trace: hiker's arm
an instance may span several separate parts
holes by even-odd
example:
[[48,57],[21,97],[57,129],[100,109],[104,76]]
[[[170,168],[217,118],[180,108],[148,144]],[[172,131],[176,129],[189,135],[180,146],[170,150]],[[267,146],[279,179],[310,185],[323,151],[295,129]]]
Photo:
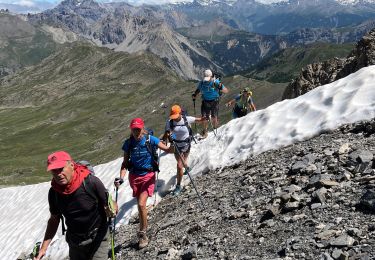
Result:
[[233,99],[229,101],[224,105],[227,107],[229,107],[233,105],[236,101],[236,99]]
[[250,106],[251,111],[256,111],[256,108],[254,103],[251,103]]
[[192,95],[193,100],[195,100],[196,96],[200,93],[200,83],[199,83],[195,91]]
[[124,152],[124,159],[122,163],[120,173],[120,178],[123,180],[124,179],[126,175],[126,170],[128,160],[129,162],[129,157],[128,153]]
[[48,247],[56,233],[60,222],[60,218],[59,215],[52,215],[52,213],[48,221],[46,230],[43,242],[39,251],[39,252],[38,256],[34,259],[38,260],[42,258],[46,253]]
[[254,103],[251,97],[250,98],[249,107],[251,111],[256,111],[256,108]]
[[228,88],[226,88],[221,82],[222,85],[221,92],[225,94],[229,92]]
[[159,142],[158,144],[158,148],[159,148],[164,151],[168,153],[172,153],[174,150],[172,145],[169,147],[162,142]]
[[196,117],[195,120],[195,122],[202,122],[206,121],[206,118],[204,117]]

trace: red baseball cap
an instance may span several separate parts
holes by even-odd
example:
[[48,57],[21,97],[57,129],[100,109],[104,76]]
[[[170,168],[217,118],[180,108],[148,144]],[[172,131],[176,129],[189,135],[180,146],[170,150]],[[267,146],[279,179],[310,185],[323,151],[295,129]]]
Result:
[[70,155],[67,152],[63,151],[58,151],[49,155],[47,161],[47,171],[50,171],[54,169],[57,169],[65,167],[67,161],[72,161],[72,159]]
[[136,118],[132,119],[132,120],[130,124],[130,128],[133,129],[137,129],[135,128],[142,129],[144,126],[144,121],[140,118]]

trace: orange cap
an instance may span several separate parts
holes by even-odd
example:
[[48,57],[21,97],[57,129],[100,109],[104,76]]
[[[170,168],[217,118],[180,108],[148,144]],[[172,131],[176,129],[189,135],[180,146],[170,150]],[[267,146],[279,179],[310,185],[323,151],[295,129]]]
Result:
[[181,107],[179,105],[175,105],[173,106],[172,106],[170,114],[170,119],[176,119],[180,116],[181,112]]

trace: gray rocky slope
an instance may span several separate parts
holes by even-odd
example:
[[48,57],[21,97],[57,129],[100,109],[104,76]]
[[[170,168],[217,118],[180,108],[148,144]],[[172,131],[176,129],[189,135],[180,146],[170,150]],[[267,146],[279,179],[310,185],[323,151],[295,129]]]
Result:
[[195,192],[190,185],[185,186],[184,191],[179,197],[166,196],[149,214],[149,234],[151,241],[148,247],[139,251],[137,247],[137,218],[132,219],[129,225],[122,226],[116,233],[116,250],[118,259],[364,259],[375,259],[375,225],[374,221],[375,207],[375,164],[374,160],[375,146],[375,120],[343,126],[335,131],[322,133],[317,137],[277,150],[269,151],[252,157],[240,164],[227,167],[221,170],[206,172],[194,179],[205,203],[205,210],[201,209]]

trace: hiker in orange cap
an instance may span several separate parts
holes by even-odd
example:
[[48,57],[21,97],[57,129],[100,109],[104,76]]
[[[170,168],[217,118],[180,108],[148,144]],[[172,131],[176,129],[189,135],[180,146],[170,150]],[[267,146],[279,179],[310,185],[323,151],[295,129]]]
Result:
[[179,195],[182,189],[181,187],[181,183],[184,172],[184,162],[186,166],[191,146],[191,143],[194,137],[191,127],[191,124],[195,122],[201,122],[205,121],[205,118],[199,118],[188,116],[186,115],[179,105],[173,105],[170,112],[170,120],[167,121],[165,129],[164,139],[168,138],[175,143],[179,153],[175,152],[175,156],[177,163],[177,183],[174,191],[173,192],[174,195]]

